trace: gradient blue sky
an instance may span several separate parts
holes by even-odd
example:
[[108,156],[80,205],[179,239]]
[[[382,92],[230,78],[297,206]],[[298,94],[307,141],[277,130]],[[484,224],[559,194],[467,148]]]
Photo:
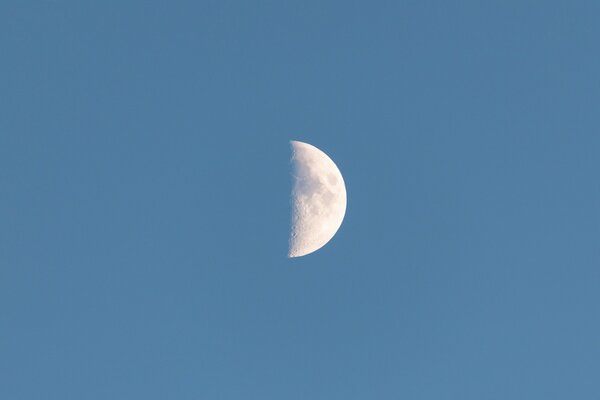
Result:
[[[600,50],[599,1],[395,1],[373,2],[321,1],[4,1],[0,5],[0,399],[463,399],[596,399],[600,397]],[[289,142],[292,138],[310,143],[328,152],[344,174],[348,191],[347,217],[335,238],[320,251],[300,259],[286,259],[289,212]]]

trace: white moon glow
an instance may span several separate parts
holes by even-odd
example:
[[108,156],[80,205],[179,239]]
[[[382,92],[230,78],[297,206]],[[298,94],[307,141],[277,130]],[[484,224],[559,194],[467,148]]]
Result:
[[288,257],[299,257],[313,252],[324,246],[335,235],[343,220],[347,206],[346,190],[343,178],[339,170],[332,160],[324,152],[309,144],[297,141],[291,141],[293,176],[291,230]]

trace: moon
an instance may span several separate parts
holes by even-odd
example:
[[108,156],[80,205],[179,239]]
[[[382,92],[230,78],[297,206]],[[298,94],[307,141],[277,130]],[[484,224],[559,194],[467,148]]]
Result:
[[291,141],[292,156],[291,160],[293,183],[291,201],[291,224],[288,257],[300,257],[316,251],[329,242],[338,230],[341,225],[345,215],[347,203],[346,187],[341,172],[332,160],[324,152],[309,144],[297,141]]

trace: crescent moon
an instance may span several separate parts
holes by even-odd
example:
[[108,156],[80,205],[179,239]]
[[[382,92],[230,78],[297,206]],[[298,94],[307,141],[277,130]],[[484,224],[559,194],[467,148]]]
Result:
[[346,188],[341,172],[332,160],[324,152],[309,144],[297,141],[291,141],[293,178],[291,222],[288,257],[297,257],[309,254],[319,249],[331,240],[341,225],[345,215],[347,203]]

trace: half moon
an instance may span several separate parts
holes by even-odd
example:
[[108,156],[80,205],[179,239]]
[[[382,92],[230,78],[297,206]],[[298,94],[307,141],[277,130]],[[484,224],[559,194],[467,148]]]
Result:
[[341,225],[346,211],[347,200],[345,184],[342,176],[336,165],[324,152],[309,144],[297,141],[291,141],[293,177],[291,221],[291,230],[288,257],[297,257],[309,254],[319,249],[329,242]]

